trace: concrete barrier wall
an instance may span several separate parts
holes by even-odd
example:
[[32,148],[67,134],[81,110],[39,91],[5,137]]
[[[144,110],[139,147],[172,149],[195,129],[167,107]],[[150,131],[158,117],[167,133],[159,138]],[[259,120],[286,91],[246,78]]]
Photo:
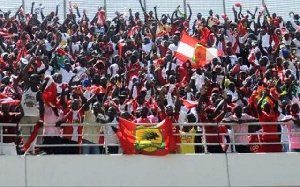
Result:
[[18,157],[4,156],[0,156],[0,186],[28,186],[32,187],[37,186],[98,186],[207,186],[300,186],[300,179],[299,175],[300,165],[300,154],[239,154],[191,155],[171,155],[163,157],[154,157],[138,155],[90,155],[86,156],[82,155],[58,156],[22,156]]

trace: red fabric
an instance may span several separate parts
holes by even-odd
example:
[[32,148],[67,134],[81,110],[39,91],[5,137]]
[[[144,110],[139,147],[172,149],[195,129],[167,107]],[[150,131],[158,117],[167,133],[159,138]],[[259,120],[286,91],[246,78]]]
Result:
[[123,43],[119,43],[118,45],[119,51],[119,60],[123,59],[122,58],[123,52],[123,47],[127,44]]
[[100,10],[97,15],[98,20],[97,21],[97,25],[101,26],[105,24],[106,17],[105,16],[105,11],[101,10]]
[[140,123],[151,123],[151,121],[147,118],[139,118],[135,120],[137,121],[135,122]]
[[237,26],[238,30],[239,30],[240,34],[242,37],[246,35],[247,33],[247,27],[245,27],[242,23],[241,21]]
[[183,100],[182,103],[183,105],[190,109],[191,108],[196,107],[198,105],[198,101],[193,101]]
[[[72,139],[73,131],[73,126],[67,126],[63,127],[63,137],[66,139],[70,140]],[[66,121],[66,123],[75,123],[73,120],[73,111],[69,111],[66,115],[65,117]],[[83,126],[78,126],[77,132],[79,136],[78,137],[78,142],[79,144],[82,143],[82,138]],[[83,112],[82,107],[80,110],[79,108],[78,114],[79,122],[76,122],[77,123],[81,123],[81,120],[83,116]]]
[[57,54],[61,55],[62,56],[68,56],[68,53],[61,48],[57,48],[56,50]]
[[[225,136],[220,134],[224,134],[228,133],[226,126],[222,125],[218,125],[220,126],[206,126],[205,125],[206,143],[221,143],[223,142],[222,137]],[[211,122],[203,115],[205,114],[200,114],[200,121],[204,123],[209,122]],[[213,121],[213,123],[220,122],[220,121],[221,120],[216,117]],[[213,134],[215,135],[210,135]]]
[[138,77],[139,72],[141,69],[141,67],[139,63],[134,63],[136,64],[130,64],[127,69],[132,72],[128,72],[128,78],[131,79],[132,79],[133,75],[134,76]]
[[36,138],[38,133],[38,131],[40,127],[38,123],[35,124],[37,125],[35,125],[30,137],[29,138],[26,143],[25,143],[23,147],[23,151],[24,151],[26,152],[31,146],[33,142]]
[[128,36],[131,37],[133,37],[135,33],[137,33],[140,28],[141,30],[141,27],[139,26],[134,26],[134,28],[133,26],[129,32],[128,31]]
[[51,78],[50,78],[42,95],[45,105],[49,107],[57,106],[58,102],[57,101],[56,95],[57,97],[57,87],[53,79]]
[[177,81],[182,81],[184,78],[185,76],[185,81],[190,82],[190,75],[187,69],[186,64],[187,63],[185,63],[181,65],[178,70],[179,72],[179,80]]
[[[176,146],[175,144],[173,135],[172,130],[172,121],[168,120],[165,120],[159,123],[156,127],[158,128],[165,143],[165,148],[163,149],[157,149],[152,152],[148,152],[144,150],[137,150],[136,147],[136,138],[137,138],[135,133],[138,126],[134,123],[130,121],[128,121],[122,118],[119,118],[119,128],[117,134],[117,135],[119,139],[123,150],[125,154],[137,154],[139,153],[149,155],[155,155],[160,156],[168,154],[174,152]],[[145,129],[147,129],[146,126]],[[149,130],[151,129],[150,127]]]
[[[272,142],[277,142],[279,140],[278,135],[274,134],[275,135],[268,135],[263,133],[279,133],[278,132],[278,130],[277,125],[261,125],[262,127],[262,131],[263,135],[262,136],[262,141],[267,142],[265,141]],[[272,112],[269,114],[263,111],[261,115],[260,113],[258,116],[260,122],[277,122],[278,120],[278,115],[274,114],[274,112]]]
[[258,153],[263,152],[262,147],[260,143],[261,136],[260,138],[259,135],[253,135],[255,134],[251,135],[248,138],[250,144],[249,145],[250,152],[254,153]]
[[210,30],[207,28],[205,26],[202,30],[202,35],[200,39],[200,43],[205,44],[207,44],[208,39],[209,39],[210,34]]
[[158,79],[160,84],[163,85],[167,84],[167,83],[166,79],[163,78],[162,73],[162,69],[158,69],[157,73]]

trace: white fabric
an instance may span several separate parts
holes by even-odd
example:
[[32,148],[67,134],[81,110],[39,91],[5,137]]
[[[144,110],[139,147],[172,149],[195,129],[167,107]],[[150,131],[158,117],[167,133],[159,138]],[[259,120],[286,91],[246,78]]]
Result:
[[[104,131],[105,136],[104,134],[104,136],[105,144],[109,146],[109,144],[118,144],[119,142],[119,140],[112,128],[111,126],[105,126]],[[118,122],[115,117],[114,120],[110,123],[118,123]],[[119,127],[115,125],[114,125],[113,126],[117,128]]]
[[33,92],[30,87],[29,89],[24,92],[22,96],[21,104],[24,111],[24,116],[32,116],[36,117],[39,116],[39,111],[37,105],[37,92]]
[[[177,46],[174,44],[170,44],[168,48],[169,49],[171,50],[173,55],[174,55],[177,50],[178,50],[178,46]],[[185,50],[187,50],[186,48]],[[184,43],[183,42],[183,44],[184,44]],[[186,45],[186,44],[185,43],[185,45]]]
[[[248,125],[241,124],[237,124],[232,126],[233,132],[232,134],[231,132],[231,141],[234,138],[234,142],[237,143],[243,143],[247,144],[249,142],[247,132],[248,134]],[[243,121],[247,121],[257,119],[247,114],[242,114],[241,118],[239,118],[235,115],[232,115],[223,119],[223,121],[238,121],[239,119]],[[232,136],[234,133],[245,133],[245,135],[234,135],[234,137]]]
[[119,70],[119,68],[118,64],[111,64],[109,68],[107,70],[107,74],[112,76],[116,75]]
[[45,125],[44,123],[43,135],[48,135],[57,136],[61,135],[61,129],[59,127],[55,127],[56,122],[58,122],[62,120],[64,116],[62,111],[58,109],[58,116],[56,116],[52,108],[50,107],[45,106],[45,110],[44,115],[45,113],[44,121]]
[[69,83],[69,82],[74,75],[75,74],[71,71],[67,72],[65,69],[61,68],[60,69],[60,73],[62,76],[62,82],[65,83]]
[[261,37],[262,43],[262,47],[266,48],[270,47],[270,35],[268,34],[266,34]]

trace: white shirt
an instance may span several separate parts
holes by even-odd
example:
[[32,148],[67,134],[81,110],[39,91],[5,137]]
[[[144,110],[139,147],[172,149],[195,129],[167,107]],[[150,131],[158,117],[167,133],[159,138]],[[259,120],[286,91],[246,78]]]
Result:
[[[248,139],[248,125],[238,124],[235,125],[233,125],[232,128],[233,132],[231,134],[231,139],[232,141],[234,137],[234,142],[237,143],[243,143],[247,144],[249,142]],[[239,119],[245,121],[253,120],[257,119],[247,114],[245,114],[243,113],[240,119],[236,115],[232,115],[223,119],[223,121],[238,121]],[[235,135],[234,136],[232,135],[236,133],[245,133],[245,135]]]
[[61,129],[59,127],[55,127],[56,123],[62,120],[64,116],[62,111],[60,110],[58,110],[58,116],[56,116],[52,108],[50,107],[45,106],[44,116],[44,120],[45,126],[44,124],[43,134],[46,135],[50,135],[57,136],[61,135]]
[[168,48],[171,50],[173,55],[174,55],[178,48],[179,47],[174,44],[170,44]]
[[38,117],[39,115],[39,111],[37,105],[38,107],[37,96],[37,92],[33,92],[30,87],[29,89],[24,92],[22,96],[21,104],[24,111],[24,116],[31,116]]
[[111,64],[109,68],[107,70],[107,74],[112,76],[116,75],[119,70],[119,68],[118,64]]
[[69,83],[69,82],[74,75],[75,74],[71,71],[69,71],[69,72],[62,68],[60,68],[60,72],[62,76],[62,82],[65,83]]
[[261,37],[262,41],[262,47],[266,48],[270,47],[270,35],[266,33],[266,34]]
[[[107,124],[104,129],[104,135],[105,133],[104,138],[105,144],[109,146],[109,144],[118,144],[119,142],[119,140],[117,136],[113,130],[111,126],[107,126]],[[118,123],[118,122],[115,117],[114,120],[110,123]],[[112,125],[117,128],[119,127],[116,125]]]

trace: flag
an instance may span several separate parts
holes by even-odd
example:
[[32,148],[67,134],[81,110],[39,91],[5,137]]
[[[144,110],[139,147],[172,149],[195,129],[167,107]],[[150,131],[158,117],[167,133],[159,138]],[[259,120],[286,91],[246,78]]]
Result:
[[102,26],[105,24],[106,17],[105,16],[105,11],[104,10],[100,10],[97,14],[97,19],[98,17],[97,24],[97,25]]
[[119,52],[119,60],[122,60],[123,48],[126,44],[124,43],[120,43],[118,44]]
[[0,105],[4,105],[15,106],[15,107],[20,105],[21,103],[21,101],[19,100],[14,100],[10,98],[6,99],[1,99],[0,101]]
[[203,66],[210,62],[213,58],[217,58],[218,56],[222,56],[223,54],[223,52],[215,48],[208,48],[200,44],[197,44],[194,51],[194,55],[192,59],[192,67],[194,68],[198,68]]
[[56,84],[51,76],[49,76],[49,79],[47,83],[44,91],[42,95],[44,102],[46,106],[53,107],[57,106],[57,97],[56,99],[57,95],[57,88]]
[[63,56],[68,56],[69,55],[68,52],[67,52],[61,48],[59,46],[55,51],[58,55]]
[[30,136],[26,143],[24,141],[25,145],[24,143],[22,150],[25,152],[34,145],[33,144],[33,143],[37,137],[39,128],[41,127],[43,123],[42,121],[38,121],[35,125],[33,131],[32,131]]
[[165,155],[173,152],[176,150],[176,146],[172,130],[172,124],[171,120],[166,119],[158,124],[150,127],[139,126],[132,122],[126,120],[122,118],[119,118],[119,128],[117,134],[121,144],[123,150],[125,154],[139,154],[139,153],[147,155]]
[[184,100],[183,99],[182,104],[188,108],[189,109],[196,107],[198,105],[198,101]]
[[3,38],[12,37],[15,35],[13,34],[3,30],[0,31],[0,36],[5,37]]
[[193,68],[196,68],[201,67],[205,65],[211,60],[216,57],[224,55],[221,51],[214,48],[208,48],[201,44],[200,45],[201,42],[195,38],[194,38],[190,36],[184,31],[183,31],[178,47],[175,57],[185,63],[188,59],[191,63]]
[[184,62],[188,61],[186,60],[192,61],[191,59],[193,58],[196,45],[201,42],[196,39],[196,38],[190,36],[184,31],[183,30],[182,35],[180,41],[178,45],[178,48],[176,54],[175,52],[175,57],[181,61]]

